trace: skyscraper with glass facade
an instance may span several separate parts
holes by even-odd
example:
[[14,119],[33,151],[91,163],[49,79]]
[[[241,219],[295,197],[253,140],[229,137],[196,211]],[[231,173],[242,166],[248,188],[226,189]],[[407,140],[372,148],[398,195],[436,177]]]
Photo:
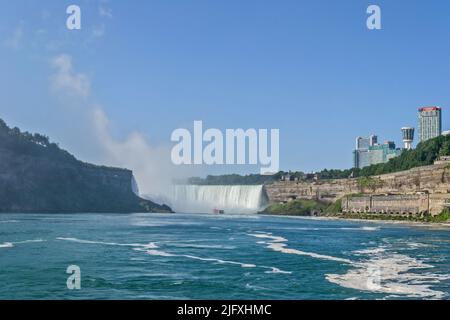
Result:
[[440,107],[433,106],[431,107],[425,107],[419,108],[419,121],[418,128],[419,138],[419,142],[425,141],[438,136],[441,135],[442,129],[442,124],[441,113],[442,111]]
[[393,158],[401,154],[402,150],[395,147],[395,143],[391,141],[387,141],[382,144],[377,144],[377,136],[370,136],[369,138],[365,138],[357,137],[356,149],[354,151],[354,168],[363,168],[372,165],[381,163],[385,163],[389,161],[389,159]]

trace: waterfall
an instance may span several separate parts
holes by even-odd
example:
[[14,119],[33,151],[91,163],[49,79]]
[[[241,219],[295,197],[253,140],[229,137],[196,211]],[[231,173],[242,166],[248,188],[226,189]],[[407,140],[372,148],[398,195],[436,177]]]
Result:
[[135,175],[132,175],[131,184],[132,192],[138,196],[139,196],[140,193],[139,190],[137,182],[134,176]]
[[264,208],[268,201],[265,191],[262,185],[177,185],[173,187],[173,193],[171,197],[171,208],[177,212],[194,213],[211,213],[215,209],[223,210],[227,213],[241,213],[245,214],[252,213],[256,213]]

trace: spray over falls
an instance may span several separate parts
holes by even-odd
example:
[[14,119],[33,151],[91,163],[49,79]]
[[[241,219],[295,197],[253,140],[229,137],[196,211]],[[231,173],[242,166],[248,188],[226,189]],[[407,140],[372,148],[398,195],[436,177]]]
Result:
[[256,213],[264,208],[269,203],[263,185],[177,185],[173,187],[173,192],[171,198],[171,203],[172,209],[178,212],[195,213],[211,213],[215,209],[223,210],[225,213],[246,214]]

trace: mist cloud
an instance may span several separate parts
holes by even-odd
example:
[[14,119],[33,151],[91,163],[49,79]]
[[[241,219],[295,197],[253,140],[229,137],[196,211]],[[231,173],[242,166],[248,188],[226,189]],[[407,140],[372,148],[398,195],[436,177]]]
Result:
[[54,70],[50,80],[51,89],[56,93],[64,95],[68,100],[74,97],[81,98],[79,112],[83,114],[78,118],[88,119],[85,125],[90,129],[82,133],[93,137],[84,137],[84,141],[88,141],[93,144],[97,152],[95,159],[85,159],[88,161],[99,162],[104,165],[127,168],[132,170],[137,181],[141,195],[147,195],[156,200],[169,198],[172,182],[175,179],[185,178],[192,175],[190,168],[173,165],[170,158],[171,146],[169,142],[165,145],[152,145],[143,133],[136,131],[130,133],[120,140],[112,136],[110,132],[110,119],[102,106],[93,102],[90,80],[86,75],[75,70],[71,55],[62,54],[53,58],[51,64]]
[[72,96],[76,96],[86,98],[90,95],[90,81],[88,77],[84,74],[75,72],[73,67],[72,60],[71,56],[66,54],[61,54],[52,59],[51,63],[53,68],[55,71],[51,78],[51,87],[54,92],[59,92],[68,95]]

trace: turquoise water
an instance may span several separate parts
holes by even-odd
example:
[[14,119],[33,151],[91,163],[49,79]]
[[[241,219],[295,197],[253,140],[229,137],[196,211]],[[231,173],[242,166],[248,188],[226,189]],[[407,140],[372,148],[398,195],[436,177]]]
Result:
[[[242,216],[215,215],[159,214],[100,215],[94,214],[62,215],[36,214],[31,215],[1,214],[0,219],[0,299],[285,299],[450,299],[450,228],[393,224],[248,215]],[[66,284],[68,275],[65,270],[71,264],[81,268],[81,290],[68,290]]]

